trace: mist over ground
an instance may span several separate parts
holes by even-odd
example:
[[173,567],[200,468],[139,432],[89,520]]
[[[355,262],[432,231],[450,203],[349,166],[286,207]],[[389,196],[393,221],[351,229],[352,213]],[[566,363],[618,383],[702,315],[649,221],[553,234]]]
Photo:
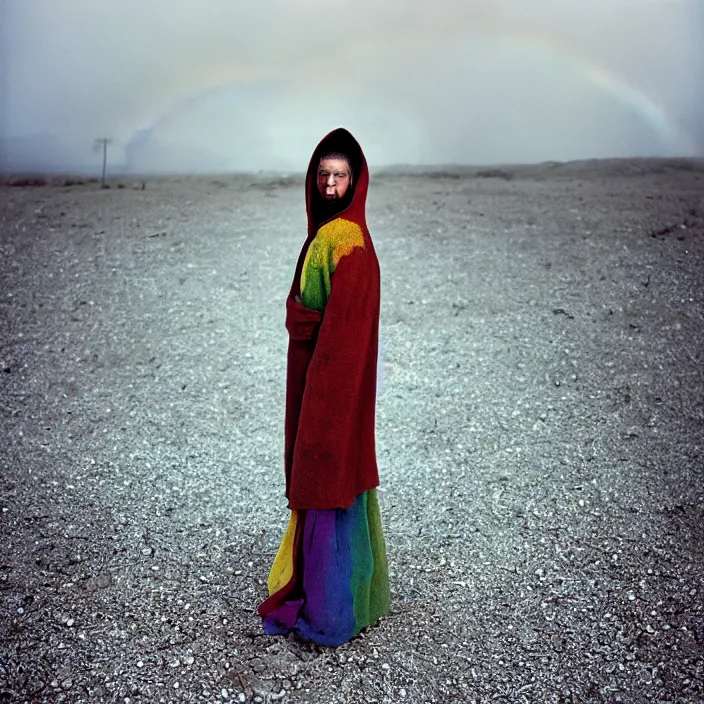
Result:
[[348,126],[366,149],[370,164],[513,163],[608,157],[657,156],[695,156],[704,153],[704,120],[700,89],[704,82],[704,10],[696,0],[625,0],[508,2],[392,0],[329,4],[267,0],[259,2],[148,2],[97,3],[86,0],[3,2],[1,2],[0,154],[2,170],[98,170],[102,159],[91,149],[95,138],[110,138],[109,167],[113,173],[302,170],[320,136],[337,125]]

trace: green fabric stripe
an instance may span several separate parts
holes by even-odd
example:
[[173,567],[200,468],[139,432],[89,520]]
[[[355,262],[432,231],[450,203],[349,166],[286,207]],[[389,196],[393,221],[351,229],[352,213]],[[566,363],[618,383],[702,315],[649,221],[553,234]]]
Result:
[[390,605],[390,596],[387,557],[381,522],[381,518],[376,489],[372,489],[368,491],[367,513],[373,560],[373,568],[370,587],[369,618],[367,623],[372,624],[389,611]]
[[332,252],[328,242],[320,241],[316,238],[310,244],[311,251],[305,271],[305,287],[301,294],[301,301],[306,307],[322,311],[325,307],[331,291]]
[[361,496],[359,501],[355,502],[354,507],[356,514],[353,519],[352,552],[351,556],[353,569],[350,585],[353,597],[353,605],[356,622],[356,629],[357,633],[368,624],[370,595],[369,591],[373,568],[372,549],[367,518],[367,492]]
[[387,561],[379,508],[375,488],[363,494],[358,505],[359,515],[355,516],[352,540],[352,559],[353,569],[351,584],[357,632],[374,623],[389,610],[390,602]]

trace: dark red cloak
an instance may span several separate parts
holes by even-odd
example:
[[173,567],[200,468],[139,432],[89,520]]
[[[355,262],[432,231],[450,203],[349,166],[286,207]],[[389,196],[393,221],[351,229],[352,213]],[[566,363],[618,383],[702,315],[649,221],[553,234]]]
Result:
[[[287,371],[285,434],[285,459],[286,493],[290,509],[319,509],[348,508],[359,494],[379,485],[375,446],[375,418],[378,330],[380,302],[380,275],[378,261],[366,223],[365,208],[369,177],[366,160],[359,144],[347,130],[340,128],[328,134],[314,151],[306,175],[306,202],[308,221],[308,236],[301,251],[286,305],[286,324],[289,334]],[[323,313],[304,306],[294,299],[300,294],[300,277],[307,249],[321,226],[337,217],[355,223],[363,233],[364,245],[340,258],[330,279],[331,291]],[[327,220],[317,195],[316,177],[320,154],[333,151],[350,155],[353,174],[353,195],[347,207]]]

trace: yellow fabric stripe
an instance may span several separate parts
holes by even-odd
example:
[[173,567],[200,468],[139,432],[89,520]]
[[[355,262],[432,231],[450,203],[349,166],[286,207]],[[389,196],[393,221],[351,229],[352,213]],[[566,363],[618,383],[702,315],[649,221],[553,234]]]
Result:
[[353,222],[340,217],[325,224],[318,232],[317,236],[329,244],[332,254],[333,271],[340,259],[351,252],[355,247],[365,247],[363,234],[359,226]]
[[288,526],[280,545],[268,578],[268,585],[269,595],[273,594],[282,588],[289,582],[293,575],[294,563],[294,543],[297,521],[297,510],[292,510]]
[[356,247],[365,247],[364,237],[360,227],[353,222],[340,217],[325,224],[319,229],[306,254],[301,273],[300,290],[304,292],[310,268],[326,272],[328,278],[334,271],[341,258],[349,253]]

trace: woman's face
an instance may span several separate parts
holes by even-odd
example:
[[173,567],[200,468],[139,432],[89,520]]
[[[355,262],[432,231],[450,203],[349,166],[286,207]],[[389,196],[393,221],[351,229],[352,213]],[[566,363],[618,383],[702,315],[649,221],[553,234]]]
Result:
[[324,199],[332,201],[343,198],[348,189],[351,184],[351,176],[349,164],[346,159],[332,158],[325,158],[320,161],[317,173],[317,184],[319,192]]

